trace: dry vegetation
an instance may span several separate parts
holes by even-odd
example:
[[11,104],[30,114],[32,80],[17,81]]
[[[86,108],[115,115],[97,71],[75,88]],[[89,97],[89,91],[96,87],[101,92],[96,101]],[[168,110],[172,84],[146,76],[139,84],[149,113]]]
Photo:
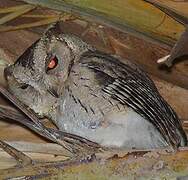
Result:
[[[188,131],[188,113],[187,109],[188,105],[188,61],[183,61],[175,65],[172,69],[161,68],[156,64],[157,59],[166,55],[170,52],[172,46],[184,29],[182,25],[169,17],[156,8],[140,0],[137,5],[128,1],[120,1],[116,2],[118,7],[125,7],[123,3],[126,5],[127,14],[131,12],[129,8],[133,8],[135,14],[132,19],[128,21],[129,16],[125,14],[117,21],[119,15],[112,11],[110,15],[114,17],[113,21],[125,25],[127,22],[127,26],[121,26],[114,28],[117,24],[110,23],[110,27],[103,24],[103,26],[97,23],[89,23],[83,20],[84,16],[82,13],[72,16],[49,9],[40,7],[36,5],[27,5],[19,1],[3,0],[0,4],[0,65],[0,81],[2,86],[6,87],[6,83],[3,77],[3,69],[8,63],[13,63],[22,52],[40,37],[47,25],[60,19],[66,21],[62,23],[62,31],[75,34],[81,37],[101,50],[127,58],[137,63],[148,72],[158,88],[161,94],[176,111],[184,124],[184,128]],[[90,142],[84,141],[86,145],[82,144],[81,151],[78,156],[62,148],[63,138],[47,140],[33,132],[19,123],[28,122],[24,125],[32,129],[32,123],[37,123],[42,126],[41,122],[28,120],[28,117],[24,116],[9,102],[2,96],[0,96],[0,113],[1,117],[0,126],[0,140],[6,142],[17,149],[13,149],[2,142],[0,142],[1,147],[5,147],[6,151],[9,151],[12,157],[1,149],[0,154],[0,179],[12,177],[19,177],[25,179],[29,178],[62,179],[114,179],[126,177],[130,179],[136,179],[141,178],[145,179],[158,178],[174,179],[177,177],[188,175],[188,150],[183,148],[177,152],[169,152],[162,150],[133,152],[121,151],[112,151],[101,149],[97,145],[92,143],[88,146]],[[185,16],[188,16],[187,12],[188,2],[182,2],[166,1],[160,0],[161,3],[169,6]],[[89,4],[71,0],[72,5],[77,5],[81,8],[91,7],[103,13],[108,13],[104,6],[105,0],[101,1],[99,6],[92,1],[88,1]],[[152,21],[146,21],[138,16],[151,14]],[[56,128],[46,118],[42,123],[47,127]],[[75,141],[70,140],[72,144],[80,145],[81,140]],[[130,27],[136,28],[141,33],[135,32]],[[109,22],[100,17],[100,22]],[[17,116],[17,122],[10,119],[15,119]],[[56,141],[59,145],[51,142]],[[91,18],[97,15],[93,14]],[[86,147],[85,151],[82,148]],[[22,154],[23,151],[26,155]]]

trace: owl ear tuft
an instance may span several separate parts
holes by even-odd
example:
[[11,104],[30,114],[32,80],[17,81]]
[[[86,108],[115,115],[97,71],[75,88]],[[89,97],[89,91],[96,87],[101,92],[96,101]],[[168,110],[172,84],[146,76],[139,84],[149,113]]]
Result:
[[44,35],[48,38],[50,38],[52,36],[56,36],[62,33],[62,31],[61,27],[60,22],[56,22],[56,23],[51,24],[44,33]]

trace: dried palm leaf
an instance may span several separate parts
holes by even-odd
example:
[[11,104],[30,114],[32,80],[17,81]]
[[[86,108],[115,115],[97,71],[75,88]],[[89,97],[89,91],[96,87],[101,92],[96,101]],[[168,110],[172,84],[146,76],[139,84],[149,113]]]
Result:
[[[0,13],[4,13],[4,12],[8,11],[11,12],[10,13],[6,15],[1,18],[0,19],[0,25],[4,24],[10,21],[11,20],[12,20],[32,10],[36,8],[35,6],[31,5],[23,5],[16,7],[12,7],[12,9],[8,8],[8,10],[6,10],[6,7],[5,9],[1,9],[0,12]],[[9,11],[11,10],[12,10],[14,11]]]

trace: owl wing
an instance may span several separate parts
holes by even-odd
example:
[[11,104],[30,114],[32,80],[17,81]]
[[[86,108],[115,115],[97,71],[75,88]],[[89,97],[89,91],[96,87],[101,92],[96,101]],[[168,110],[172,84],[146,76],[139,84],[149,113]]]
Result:
[[179,146],[182,138],[186,141],[186,137],[181,125],[181,123],[176,114],[163,98],[162,98],[154,84],[150,78],[140,69],[135,65],[127,61],[124,63],[112,56],[96,51],[90,51],[83,54],[82,59],[82,65],[86,67],[95,72],[96,78],[101,86],[102,92],[116,100],[123,105],[126,105],[131,108],[154,125],[159,131],[163,136],[166,141],[171,145],[175,147]]

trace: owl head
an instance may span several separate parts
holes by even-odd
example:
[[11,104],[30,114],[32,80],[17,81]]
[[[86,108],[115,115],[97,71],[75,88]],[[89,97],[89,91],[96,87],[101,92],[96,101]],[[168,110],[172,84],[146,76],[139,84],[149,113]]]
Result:
[[56,24],[47,29],[47,30],[42,37],[29,47],[18,59],[14,64],[7,67],[4,71],[5,78],[7,79],[9,90],[25,104],[36,112],[40,117],[49,116],[54,109],[58,106],[58,100],[62,92],[64,86],[69,75],[70,70],[74,63],[79,59],[81,54],[93,48],[78,38],[72,35],[60,33],[60,29],[58,24]]

